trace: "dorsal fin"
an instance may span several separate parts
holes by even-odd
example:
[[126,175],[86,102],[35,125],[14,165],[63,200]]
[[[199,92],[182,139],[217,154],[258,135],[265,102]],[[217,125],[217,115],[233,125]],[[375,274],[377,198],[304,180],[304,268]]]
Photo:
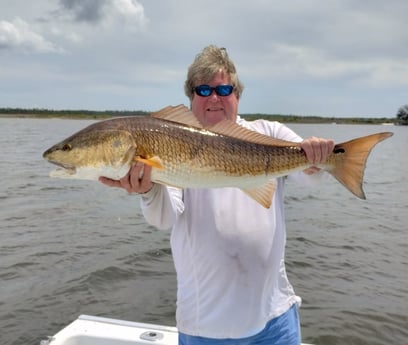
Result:
[[254,131],[243,127],[229,120],[225,119],[211,126],[205,128],[210,131],[218,134],[243,140],[258,144],[274,146],[287,147],[297,147],[301,145],[296,142],[285,141],[268,136]]
[[151,114],[152,117],[191,126],[197,128],[204,129],[217,134],[251,142],[253,143],[265,145],[285,147],[300,147],[299,143],[281,140],[265,135],[243,127],[232,121],[225,119],[213,125],[204,127],[196,117],[193,112],[184,105],[180,105],[176,106],[169,106]]
[[177,106],[168,106],[158,111],[150,114],[152,117],[182,124],[191,126],[197,128],[203,128],[203,126],[195,116],[193,112],[184,105],[181,104]]

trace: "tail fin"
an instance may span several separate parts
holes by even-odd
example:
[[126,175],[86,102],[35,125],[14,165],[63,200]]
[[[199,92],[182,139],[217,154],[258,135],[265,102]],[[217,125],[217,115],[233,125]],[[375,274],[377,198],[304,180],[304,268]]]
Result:
[[340,160],[336,160],[336,165],[329,171],[333,176],[356,196],[362,199],[366,199],[363,189],[362,190],[363,177],[367,159],[373,147],[378,143],[393,135],[391,132],[383,132],[359,138],[336,145],[333,151],[333,154],[342,154],[343,158]]

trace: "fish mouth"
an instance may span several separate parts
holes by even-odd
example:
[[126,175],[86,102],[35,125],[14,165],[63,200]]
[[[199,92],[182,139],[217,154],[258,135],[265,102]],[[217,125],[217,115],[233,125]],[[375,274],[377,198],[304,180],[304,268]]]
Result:
[[76,169],[75,166],[64,163],[57,161],[53,161],[55,160],[48,159],[48,162],[58,166],[61,168],[68,170],[74,170]]
[[51,176],[71,175],[75,175],[76,173],[76,167],[72,165],[65,164],[60,162],[49,160],[47,160],[51,163],[58,166],[55,170],[50,173]]
[[68,177],[76,174],[76,168],[74,167],[72,168],[60,167],[50,172],[49,175],[51,177]]

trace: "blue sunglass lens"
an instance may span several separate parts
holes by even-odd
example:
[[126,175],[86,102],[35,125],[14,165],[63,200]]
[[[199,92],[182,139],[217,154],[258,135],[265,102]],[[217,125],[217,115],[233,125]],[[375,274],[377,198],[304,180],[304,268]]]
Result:
[[196,93],[201,96],[203,97],[207,97],[211,95],[212,91],[212,87],[211,87],[207,85],[200,85],[195,88]]
[[210,96],[214,90],[218,96],[227,96],[231,94],[233,89],[233,85],[219,85],[215,87],[212,87],[208,85],[202,85],[195,87],[194,90],[199,96],[206,97]]
[[230,85],[219,85],[215,87],[215,92],[220,96],[227,96],[231,94],[233,89],[234,88]]

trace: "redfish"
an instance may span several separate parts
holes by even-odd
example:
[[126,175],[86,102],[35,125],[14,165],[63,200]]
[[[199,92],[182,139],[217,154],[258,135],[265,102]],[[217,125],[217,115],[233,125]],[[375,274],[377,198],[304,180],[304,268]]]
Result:
[[[270,207],[276,186],[276,178],[297,171],[301,171],[312,166],[298,143],[280,140],[246,129],[226,119],[210,127],[203,127],[190,110],[183,105],[173,107],[167,107],[149,116],[142,116],[115,118],[95,123],[87,127],[45,151],[42,157],[62,168],[50,173],[51,177],[86,179],[97,179],[102,176],[114,179],[121,179],[136,161],[152,166],[152,182],[182,188],[211,188],[234,187],[239,188],[266,208]],[[366,136],[335,145],[332,153],[325,162],[317,166],[332,175],[356,196],[365,200],[365,195],[362,188],[364,171],[369,153],[376,144],[389,137],[394,133],[384,132]]]

